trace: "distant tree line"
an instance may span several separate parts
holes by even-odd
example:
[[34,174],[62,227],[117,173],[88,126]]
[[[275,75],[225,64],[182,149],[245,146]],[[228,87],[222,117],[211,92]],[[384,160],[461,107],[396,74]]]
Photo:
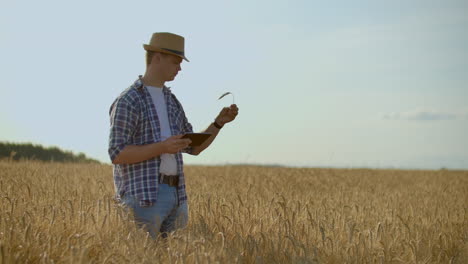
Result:
[[50,147],[46,148],[40,145],[34,145],[31,143],[18,143],[0,142],[0,159],[4,159],[6,158],[18,161],[19,160],[38,160],[45,161],[68,162],[100,163],[99,161],[89,158],[83,153],[75,154],[69,151],[62,150],[57,147]]

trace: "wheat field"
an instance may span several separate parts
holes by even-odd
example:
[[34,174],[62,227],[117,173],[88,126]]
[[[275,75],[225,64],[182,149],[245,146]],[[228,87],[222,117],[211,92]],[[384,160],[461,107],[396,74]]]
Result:
[[0,262],[5,263],[468,263],[468,171],[406,171],[402,170],[274,168],[250,166],[186,167],[186,177],[189,199],[190,219],[188,227],[172,234],[165,240],[153,240],[135,226],[124,210],[113,201],[114,189],[110,165],[47,163],[28,161],[14,162],[0,160]]

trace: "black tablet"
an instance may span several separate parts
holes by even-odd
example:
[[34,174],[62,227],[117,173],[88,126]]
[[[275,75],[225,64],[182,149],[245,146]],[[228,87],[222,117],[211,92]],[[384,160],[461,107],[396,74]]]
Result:
[[181,138],[188,138],[192,141],[190,145],[188,146],[194,147],[199,146],[205,142],[211,135],[211,133],[187,133]]

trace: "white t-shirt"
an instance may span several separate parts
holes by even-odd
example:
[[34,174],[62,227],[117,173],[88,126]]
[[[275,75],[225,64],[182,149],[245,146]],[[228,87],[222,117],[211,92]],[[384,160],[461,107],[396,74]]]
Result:
[[[161,130],[161,139],[162,141],[172,136],[168,117],[167,108],[163,92],[163,88],[156,87],[150,86],[146,86],[151,96],[156,109],[160,124]],[[163,154],[159,157],[161,158],[160,173],[168,175],[178,175],[177,162],[174,154]]]

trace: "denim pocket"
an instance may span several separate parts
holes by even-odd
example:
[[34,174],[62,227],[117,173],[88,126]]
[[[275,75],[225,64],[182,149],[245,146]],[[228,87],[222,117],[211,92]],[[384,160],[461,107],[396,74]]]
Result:
[[122,205],[123,205],[130,208],[134,208],[138,203],[136,197],[127,193],[126,195],[125,193],[123,197],[121,197],[121,201]]
[[137,197],[132,195],[126,194],[121,198],[122,204],[126,206],[134,209],[138,207],[145,208],[150,207],[154,204],[150,201],[144,200],[140,201]]

